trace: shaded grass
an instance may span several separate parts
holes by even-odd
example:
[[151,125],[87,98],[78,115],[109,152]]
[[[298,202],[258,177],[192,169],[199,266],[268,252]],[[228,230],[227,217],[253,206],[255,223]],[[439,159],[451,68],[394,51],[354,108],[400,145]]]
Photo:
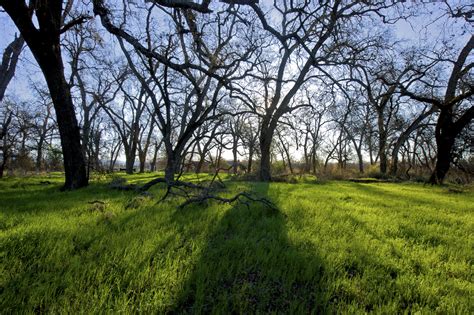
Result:
[[[108,178],[99,178],[87,188],[76,192],[59,192],[61,177],[56,175],[49,178],[7,179],[0,182],[0,309],[4,312],[118,312],[253,313],[282,312],[286,313],[367,312],[398,313],[402,312],[473,313],[474,307],[470,299],[474,294],[473,274],[474,256],[474,195],[472,189],[452,194],[449,189],[411,184],[364,184],[347,182],[305,183],[298,184],[229,182],[229,195],[241,190],[253,189],[275,202],[281,211],[273,211],[258,205],[222,205],[214,203],[177,210],[179,199],[162,204],[148,198],[137,200],[134,193],[111,190],[107,186]],[[130,183],[144,183],[152,174],[125,176]],[[163,187],[158,185],[150,191],[157,196],[163,193]],[[88,203],[95,200],[104,201],[104,206],[96,207]],[[52,184],[39,184],[48,179]]]

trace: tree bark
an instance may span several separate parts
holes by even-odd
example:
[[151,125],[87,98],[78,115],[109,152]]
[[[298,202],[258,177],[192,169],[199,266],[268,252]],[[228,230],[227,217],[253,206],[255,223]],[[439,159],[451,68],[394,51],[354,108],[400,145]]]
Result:
[[131,150],[126,153],[125,169],[127,174],[133,174],[134,170],[134,166],[136,154],[136,152],[132,152],[132,150]]
[[259,175],[260,180],[265,182],[271,180],[271,160],[270,162],[271,154],[271,146],[273,135],[273,130],[270,128],[264,131],[262,127],[260,138],[260,149],[261,155]]
[[81,141],[79,129],[70,92],[69,87],[64,76],[61,53],[58,45],[52,47],[53,52],[49,53],[45,51],[37,53],[43,56],[37,59],[45,76],[46,80],[56,112],[58,127],[60,135],[64,162],[65,178],[65,184],[63,189],[70,190],[80,188],[88,185],[88,178],[86,172],[86,167],[81,145]]
[[455,130],[455,125],[453,122],[453,114],[451,110],[441,110],[440,115],[437,122],[435,134],[437,147],[437,155],[436,164],[429,181],[432,184],[442,184],[449,170],[452,157],[452,152],[457,134]]
[[165,179],[167,183],[171,183],[174,182],[175,178],[175,174],[179,171],[181,160],[181,154],[180,154],[175,151],[170,151],[172,152],[167,152],[167,162],[165,168]]

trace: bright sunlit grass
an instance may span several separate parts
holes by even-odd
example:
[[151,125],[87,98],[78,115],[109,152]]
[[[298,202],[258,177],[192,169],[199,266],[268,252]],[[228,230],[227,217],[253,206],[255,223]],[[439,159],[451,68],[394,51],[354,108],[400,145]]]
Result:
[[[473,313],[474,215],[474,192],[466,187],[462,190],[410,184],[333,182],[301,184],[228,182],[228,195],[241,190],[254,189],[275,202],[281,211],[272,211],[260,205],[222,205],[214,203],[177,210],[178,200],[156,205],[164,187],[156,186],[151,191],[157,198],[136,198],[134,193],[110,190],[106,183],[111,179],[97,178],[88,188],[73,192],[59,192],[61,175],[48,177],[12,178],[0,181],[0,309],[2,313],[48,312],[59,313],[147,312],[240,313],[271,312],[367,312],[398,313],[406,311],[429,313]],[[127,176],[130,182],[147,181],[154,174]],[[97,200],[105,203],[89,203]]]

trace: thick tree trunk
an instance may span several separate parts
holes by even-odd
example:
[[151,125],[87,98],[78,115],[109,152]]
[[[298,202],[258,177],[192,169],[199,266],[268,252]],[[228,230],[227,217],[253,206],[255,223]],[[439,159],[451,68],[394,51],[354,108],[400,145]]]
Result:
[[133,174],[134,170],[135,156],[135,154],[131,152],[128,152],[126,155],[126,173],[129,174]]
[[139,173],[143,173],[145,172],[146,158],[146,152],[142,153],[139,153]]
[[171,183],[174,182],[175,178],[175,174],[179,171],[180,161],[181,163],[180,155],[175,152],[169,152],[171,153],[167,153],[167,161],[165,169],[165,179],[167,183]]
[[261,155],[259,175],[259,180],[264,181],[271,181],[271,144],[273,136],[273,130],[266,130],[264,133],[263,129],[260,138],[260,147]]
[[430,178],[430,183],[435,184],[441,184],[445,178],[449,170],[451,161],[451,154],[454,144],[454,140],[448,136],[442,136],[438,139],[437,137],[437,145],[438,149],[436,166]]
[[452,156],[452,152],[454,145],[456,135],[453,130],[454,126],[452,119],[452,113],[449,111],[441,111],[436,127],[437,158],[435,168],[433,171],[429,181],[432,184],[442,184],[445,177],[449,170]]
[[398,155],[399,151],[406,139],[401,139],[401,137],[400,137],[395,144],[394,148],[392,151],[392,155],[391,164],[390,173],[392,176],[396,176],[398,172]]
[[59,48],[56,51],[57,55],[45,59],[41,66],[47,82],[56,113],[62,148],[64,162],[65,178],[65,184],[63,189],[70,190],[80,188],[88,185],[88,178],[86,172],[86,167],[81,145],[79,129],[69,88],[64,76]]

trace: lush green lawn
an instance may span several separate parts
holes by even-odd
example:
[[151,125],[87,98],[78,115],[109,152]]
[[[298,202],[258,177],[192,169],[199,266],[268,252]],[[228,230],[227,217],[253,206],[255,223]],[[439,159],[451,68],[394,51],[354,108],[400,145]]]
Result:
[[[281,211],[273,211],[258,205],[222,205],[211,203],[208,207],[194,206],[177,211],[178,201],[156,205],[156,199],[136,198],[134,193],[109,190],[104,179],[94,181],[90,187],[76,192],[59,192],[61,177],[47,178],[53,185],[40,185],[44,178],[0,180],[0,313],[49,312],[159,312],[180,311],[196,313],[313,312],[367,312],[397,313],[407,311],[430,313],[474,313],[473,297],[474,245],[474,191],[465,188],[463,192],[414,184],[365,184],[341,182],[284,184],[228,182],[229,194],[252,187],[275,202]],[[148,175],[128,177],[131,181],[147,180]],[[157,186],[150,191],[158,197],[164,188]],[[106,205],[88,204],[93,200],[105,201]]]

